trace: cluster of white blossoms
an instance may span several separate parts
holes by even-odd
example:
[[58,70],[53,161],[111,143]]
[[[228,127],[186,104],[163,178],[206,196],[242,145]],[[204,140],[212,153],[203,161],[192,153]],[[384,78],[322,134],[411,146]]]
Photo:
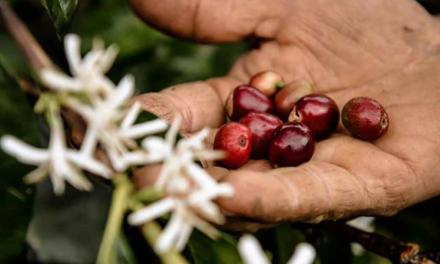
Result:
[[176,143],[176,138],[181,119],[177,118],[168,131],[164,139],[159,137],[149,137],[142,142],[142,146],[150,153],[155,153],[149,157],[150,162],[163,161],[163,166],[154,186],[166,193],[165,197],[129,215],[128,222],[133,225],[140,225],[171,212],[171,218],[155,246],[155,250],[159,253],[172,249],[181,251],[185,246],[194,228],[198,229],[207,235],[214,238],[217,234],[217,230],[209,223],[223,224],[225,220],[220,210],[213,200],[219,197],[233,196],[233,188],[229,184],[216,182],[196,161],[205,160],[214,160],[223,157],[223,153],[206,149],[205,140],[209,133],[208,129],[204,129],[188,138],[182,139]]
[[[256,238],[250,235],[244,235],[240,240],[238,246],[239,252],[241,257],[245,264],[270,264],[270,262],[264,253],[261,247]],[[307,243],[301,243],[297,245],[292,256],[286,264],[312,264],[314,261],[316,256],[316,252],[313,246]]]
[[[29,182],[37,182],[49,175],[56,194],[63,194],[66,181],[79,190],[90,190],[93,186],[83,174],[84,170],[109,179],[116,172],[123,172],[133,166],[163,163],[162,170],[155,186],[164,193],[164,198],[129,215],[129,224],[138,225],[171,213],[171,219],[155,245],[156,251],[161,252],[174,248],[180,250],[184,248],[195,227],[213,238],[218,232],[210,223],[220,224],[224,223],[224,216],[213,200],[217,198],[233,195],[233,188],[225,183],[218,183],[197,163],[202,160],[215,160],[223,157],[223,153],[208,149],[205,142],[209,129],[204,129],[190,137],[177,141],[181,118],[177,116],[164,138],[149,135],[165,131],[169,126],[160,119],[142,123],[135,123],[142,110],[139,103],[129,104],[134,92],[134,78],[128,74],[116,85],[105,75],[116,58],[117,50],[113,45],[105,49],[101,42],[95,42],[92,50],[82,58],[80,52],[80,40],[78,36],[70,34],[65,37],[65,49],[72,77],[55,69],[43,69],[40,74],[42,83],[51,89],[51,94],[60,96],[51,96],[44,108],[48,117],[51,134],[48,149],[35,148],[10,135],[2,137],[1,144],[2,149],[24,163],[39,167],[24,178]],[[79,149],[68,148],[60,114],[60,107],[68,108],[81,116],[88,125]],[[107,154],[110,164],[106,165],[94,158],[98,146]]]
[[[64,192],[66,181],[79,190],[90,190],[93,186],[81,171],[87,171],[109,179],[117,171],[124,171],[131,165],[139,164],[149,154],[138,147],[135,140],[151,134],[163,131],[167,128],[167,124],[161,120],[157,120],[140,124],[134,124],[141,110],[140,104],[136,103],[129,105],[129,101],[134,92],[134,79],[129,75],[123,78],[117,86],[104,74],[109,70],[117,55],[117,47],[111,46],[105,50],[101,42],[95,42],[93,49],[82,58],[80,52],[80,40],[78,36],[72,34],[65,37],[65,49],[72,77],[55,69],[43,69],[40,74],[42,83],[51,89],[51,94],[58,95],[58,101],[54,95],[46,104],[45,109],[51,133],[48,148],[44,149],[36,148],[25,143],[12,136],[4,136],[1,140],[1,146],[4,151],[24,163],[39,166],[36,170],[29,173],[24,179],[28,182],[37,182],[49,176],[52,182],[55,194],[59,195]],[[60,107],[67,107],[83,117],[87,124],[87,128],[80,150],[68,148],[60,114]],[[111,168],[95,158],[95,150],[98,144],[104,149],[111,162]]]

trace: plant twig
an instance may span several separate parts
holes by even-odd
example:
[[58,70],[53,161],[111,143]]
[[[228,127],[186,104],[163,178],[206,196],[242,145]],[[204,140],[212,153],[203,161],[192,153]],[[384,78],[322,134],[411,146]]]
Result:
[[113,194],[111,205],[102,241],[100,247],[97,259],[97,263],[102,264],[106,264],[117,263],[113,261],[116,259],[116,251],[115,247],[121,228],[125,213],[127,209],[129,197],[131,193],[133,188],[131,182],[125,174],[121,174],[114,177],[115,187]]
[[20,49],[26,60],[33,70],[37,72],[43,68],[55,68],[55,66],[39,44],[32,35],[29,30],[9,6],[6,2],[2,0],[0,3],[0,16],[4,24],[5,28],[9,33],[16,43],[18,48]]
[[350,241],[359,243],[362,246],[367,250],[387,258],[396,263],[405,264],[433,264],[438,263],[440,252],[421,252],[419,244],[407,243],[386,237],[376,233],[369,233],[347,225],[339,223],[326,223],[321,226],[329,232],[334,233]]

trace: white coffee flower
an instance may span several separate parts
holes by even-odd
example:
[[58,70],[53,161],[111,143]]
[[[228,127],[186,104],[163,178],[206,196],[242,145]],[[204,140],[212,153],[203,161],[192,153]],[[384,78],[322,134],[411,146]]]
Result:
[[244,235],[239,241],[238,245],[238,249],[241,257],[245,264],[268,264],[270,263],[263,251],[257,239],[254,237],[250,235]]
[[[239,241],[238,246],[239,252],[241,257],[245,264],[269,264],[270,262],[264,253],[257,239],[250,235],[244,235]],[[316,256],[316,252],[314,248],[310,244],[306,243],[299,243],[295,249],[294,253],[290,259],[286,264],[312,264]]]
[[313,246],[307,243],[301,243],[296,246],[296,247],[294,252],[291,258],[286,264],[311,264],[313,263],[315,258],[316,258],[316,251]]
[[61,91],[81,92],[85,91],[87,95],[98,94],[106,94],[112,90],[113,83],[104,75],[110,68],[114,62],[118,52],[118,49],[113,45],[105,49],[96,45],[93,49],[82,58],[80,52],[80,37],[74,34],[68,34],[64,40],[65,51],[70,70],[72,77],[60,71],[52,69],[43,69],[40,74],[41,79],[44,84],[50,88]]
[[[134,103],[128,111],[126,106],[134,93],[134,80],[132,76],[126,75],[120,82],[116,88],[111,90],[105,98],[96,98],[92,101],[92,105],[85,104],[74,98],[67,99],[65,103],[70,108],[78,113],[84,118],[87,123],[87,129],[81,149],[82,153],[89,155],[94,152],[98,142],[102,145],[114,167],[117,171],[124,171],[131,165],[143,165],[148,158],[146,152],[139,149],[135,140],[148,135],[164,131],[167,127],[167,123],[159,119],[152,121],[139,124],[134,124],[141,111],[141,107],[138,102]],[[130,150],[135,148],[135,152]]]
[[185,174],[198,184],[205,187],[215,185],[216,183],[197,162],[201,160],[207,161],[220,159],[224,157],[224,153],[220,151],[211,150],[206,147],[205,141],[209,133],[209,129],[206,128],[187,138],[184,138],[175,143],[182,119],[179,115],[173,122],[166,135],[165,139],[157,137],[150,137],[145,139],[142,143],[143,148],[149,153],[149,162],[152,163],[163,161],[163,167],[155,185],[158,189],[163,189],[172,178]]
[[90,156],[82,154],[66,147],[64,131],[61,120],[57,113],[52,116],[50,124],[51,132],[48,149],[41,149],[29,145],[12,136],[3,136],[1,139],[1,146],[4,151],[10,155],[15,157],[22,163],[39,166],[39,167],[25,176],[25,182],[32,183],[40,181],[48,175],[51,179],[55,194],[59,195],[63,193],[65,188],[65,181],[69,182],[71,185],[80,190],[90,190],[92,186],[85,176],[81,173],[81,169],[83,169],[106,178],[110,177],[111,171],[104,165]]
[[166,193],[166,197],[131,214],[128,219],[129,223],[133,225],[139,225],[160,217],[171,212],[171,218],[155,246],[156,252],[162,252],[173,248],[181,251],[186,244],[193,229],[196,228],[213,238],[218,232],[209,222],[223,225],[225,218],[213,200],[219,197],[228,197],[233,195],[233,188],[227,183],[218,183],[196,162],[202,159],[213,160],[224,157],[222,152],[207,149],[205,141],[209,131],[205,129],[187,138],[181,139],[176,144],[176,139],[182,118],[177,117],[166,134],[165,139],[157,137],[148,137],[141,143],[148,153],[148,161],[152,163],[163,162],[162,169],[155,185]]
[[171,212],[171,218],[162,234],[160,236],[155,246],[156,252],[163,252],[172,249],[183,250],[194,228],[196,228],[208,235],[214,238],[218,231],[206,220],[218,224],[224,224],[224,218],[217,205],[211,200],[221,197],[225,197],[233,195],[233,189],[229,184],[219,183],[209,188],[203,188],[199,189],[191,187],[191,182],[184,178],[173,179],[172,184],[178,182],[168,196],[129,215],[128,222],[132,225],[140,225],[146,222],[151,221]]

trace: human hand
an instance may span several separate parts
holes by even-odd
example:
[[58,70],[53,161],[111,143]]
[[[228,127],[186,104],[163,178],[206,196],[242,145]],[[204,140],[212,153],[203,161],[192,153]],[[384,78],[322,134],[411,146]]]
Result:
[[[224,102],[230,91],[238,85],[247,82],[252,75],[262,70],[270,69],[280,73],[286,81],[303,80],[313,84],[314,92],[326,94],[333,98],[340,108],[351,98],[358,96],[368,96],[376,99],[386,108],[391,120],[388,133],[372,144],[349,137],[340,127],[334,136],[318,143],[312,160],[298,167],[272,169],[266,161],[252,161],[237,171],[214,167],[208,168],[214,177],[231,183],[236,189],[235,197],[220,200],[219,204],[230,215],[272,223],[283,221],[320,221],[326,219],[338,219],[358,215],[391,215],[408,206],[440,194],[440,138],[440,105],[440,48],[440,28],[437,22],[413,0],[368,1],[353,0],[239,1],[188,1],[164,0],[160,2],[148,0],[130,0],[135,12],[148,23],[164,31],[180,37],[211,43],[238,41],[251,36],[263,39],[261,46],[242,56],[226,76],[172,87],[158,93],[150,93],[138,97],[145,109],[170,121],[177,112],[183,116],[184,122],[182,129],[184,133],[192,133],[206,126],[219,127],[224,121]],[[145,175],[151,173],[151,167],[138,171],[136,179],[141,185]]]

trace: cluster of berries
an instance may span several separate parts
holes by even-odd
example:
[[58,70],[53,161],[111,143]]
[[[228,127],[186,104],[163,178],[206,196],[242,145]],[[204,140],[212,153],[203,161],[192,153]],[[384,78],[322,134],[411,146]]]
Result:
[[[222,126],[215,137],[214,148],[225,151],[227,156],[219,162],[221,166],[232,169],[242,167],[250,158],[257,159],[268,159],[274,167],[297,166],[311,159],[315,148],[315,141],[326,139],[337,129],[340,117],[339,108],[333,99],[323,94],[314,94],[310,85],[306,83],[301,84],[297,82],[285,85],[282,76],[272,71],[264,71],[253,76],[248,84],[240,85],[233,90],[226,102],[226,113],[230,121]],[[383,107],[375,100],[365,97],[356,97],[346,103],[342,111],[342,122],[344,126],[354,137],[364,140],[371,141],[377,139],[387,131],[389,123],[389,118]]]

